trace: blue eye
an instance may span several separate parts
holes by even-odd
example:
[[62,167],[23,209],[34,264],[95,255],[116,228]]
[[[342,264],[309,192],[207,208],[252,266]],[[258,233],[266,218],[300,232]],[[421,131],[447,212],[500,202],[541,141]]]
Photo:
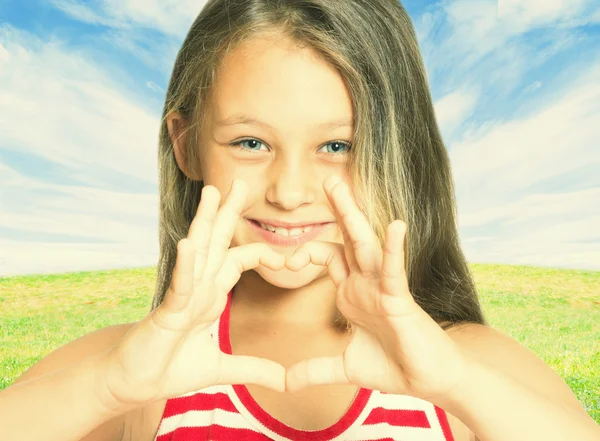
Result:
[[[237,141],[230,144],[232,146],[238,146],[241,150],[245,150],[251,152],[256,152],[259,151],[254,149],[258,146],[256,144],[261,145],[259,144],[264,144],[263,143],[255,139],[244,139]],[[251,144],[250,145],[249,147],[244,146],[244,142],[245,143]]]
[[[237,146],[241,150],[246,151],[252,153],[259,152],[260,145],[265,145],[260,141],[253,138],[244,139],[230,143],[229,146]],[[331,155],[337,155],[348,152],[351,146],[349,143],[340,141],[331,141],[319,149],[320,150],[325,147],[332,146],[332,151],[325,152]]]
[[[350,144],[349,144],[345,142],[337,141],[333,141],[324,145],[324,147],[329,146],[335,146],[332,152],[326,152],[335,155],[347,152],[350,148]],[[346,148],[345,152],[339,150]]]

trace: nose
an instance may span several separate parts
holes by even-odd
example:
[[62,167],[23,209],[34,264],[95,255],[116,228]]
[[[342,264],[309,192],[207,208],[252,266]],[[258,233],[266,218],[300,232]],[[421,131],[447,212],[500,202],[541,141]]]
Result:
[[274,205],[285,210],[292,210],[302,205],[311,203],[315,201],[320,182],[314,172],[314,168],[307,160],[296,157],[288,156],[278,158],[274,161],[269,170],[268,175],[269,183],[266,195],[268,201]]

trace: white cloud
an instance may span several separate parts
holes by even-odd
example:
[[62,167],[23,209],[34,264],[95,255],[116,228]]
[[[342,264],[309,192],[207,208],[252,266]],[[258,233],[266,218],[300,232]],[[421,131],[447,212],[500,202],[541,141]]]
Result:
[[[587,194],[569,193],[557,196],[549,195],[545,205],[541,203],[528,209],[522,218],[517,206],[525,206],[522,200],[512,206],[502,207],[506,209],[505,217],[515,217],[513,221],[504,223],[504,228],[499,229],[492,235],[481,237],[477,236],[463,240],[463,248],[469,261],[481,263],[497,263],[520,264],[596,270],[600,270],[600,235],[597,228],[600,223],[600,195],[600,186]],[[568,202],[569,197],[580,198],[581,205]],[[576,206],[579,211],[568,213],[568,208]],[[560,209],[562,202],[566,202],[564,211]],[[591,205],[595,200],[596,206]]]
[[118,25],[118,23],[108,21],[96,12],[88,5],[80,3],[76,1],[68,0],[51,0],[53,5],[68,15],[77,20],[92,24],[111,25]]
[[600,185],[590,189],[552,194],[536,194],[524,196],[510,203],[458,216],[461,229],[485,224],[493,234],[467,237],[462,241],[466,257],[470,262],[516,264],[600,270],[600,233],[598,229],[600,222]]
[[[6,26],[0,26],[0,152],[22,158],[38,158],[34,164],[50,162],[65,172],[65,181],[82,182],[77,186],[61,185],[31,176],[45,176],[46,170],[26,169],[27,176],[5,163],[0,165],[0,227],[12,233],[0,243],[0,275],[141,265],[155,265],[158,253],[157,234],[158,205],[156,192],[150,187],[157,182],[157,148],[159,119],[127,96],[105,71],[93,64],[85,54],[68,51],[55,39],[44,42],[29,34]],[[116,190],[104,190],[93,186],[116,187],[111,182],[117,175],[145,183],[151,193],[139,194]]]
[[143,27],[157,30],[165,34],[181,37],[187,30],[206,2],[206,0],[97,0],[91,4],[87,4],[73,0],[53,0],[53,4],[67,14],[76,19],[92,23],[100,23],[117,28]]
[[3,45],[0,42],[0,62],[8,62],[10,56],[9,52],[5,49]]
[[[156,265],[158,253],[157,231],[158,199],[157,194],[138,194],[101,190],[89,187],[58,185],[24,176],[12,168],[0,164],[0,197],[5,203],[0,208],[0,227],[18,231],[8,239],[0,239],[0,275],[36,273],[48,273],[92,269]],[[30,236],[47,237],[47,241],[31,240]],[[70,243],[65,241],[65,237],[71,238]]]
[[470,194],[470,205],[475,206],[490,198],[488,192],[498,191],[509,193],[578,169],[596,164],[600,167],[600,150],[596,147],[600,136],[600,81],[600,63],[590,67],[558,101],[522,119],[509,121],[485,127],[478,133],[466,135],[464,140],[451,147],[451,155],[458,187],[474,189]]
[[164,74],[169,75],[173,66],[173,62],[179,49],[181,42],[173,38],[161,36],[155,36],[151,37],[135,29],[111,29],[98,38],[102,42],[106,42],[113,47],[132,55],[143,63],[149,68],[153,70],[157,70]]
[[[450,151],[458,201],[459,225],[465,232],[483,232],[464,239],[465,253],[470,261],[526,264],[593,269],[600,269],[600,236],[598,228],[600,222],[600,153],[598,142],[600,135],[600,62],[583,71],[553,102],[518,119],[487,124],[472,133],[467,133],[462,141],[451,147]],[[576,189],[570,189],[568,185],[575,185]]]
[[[558,246],[555,239],[548,233],[543,237],[530,238],[526,236],[513,237],[509,236],[499,239],[496,235],[493,241],[483,241],[476,244],[471,243],[467,240],[462,243],[467,258],[470,262],[485,263],[500,263],[514,265],[529,265],[560,268],[599,270],[600,254],[598,243],[563,243]],[[571,225],[563,225],[565,229],[575,227]]]
[[[573,45],[579,38],[577,27],[594,21],[592,8],[594,0],[451,0],[438,3],[420,19],[414,20],[428,70],[435,82],[445,83],[448,87],[457,89],[473,82],[480,84],[494,84],[504,89],[498,92],[504,94],[509,92],[527,70],[544,62],[551,56]],[[540,28],[552,29],[542,37],[546,43],[552,43],[543,49],[530,47],[529,40],[521,39],[525,33]]]
[[543,219],[555,219],[560,220],[566,216],[577,215],[584,219],[585,227],[568,233],[571,240],[582,240],[600,234],[598,227],[599,223],[594,220],[600,213],[600,186],[583,190],[559,193],[537,194],[528,194],[506,204],[490,206],[484,209],[469,211],[460,214],[460,226],[464,228],[481,226],[499,221],[513,229],[516,225]]
[[147,87],[154,92],[164,93],[165,91],[159,86],[155,83],[151,81],[146,82],[146,84]]
[[531,84],[526,88],[526,92],[533,92],[542,87],[543,83],[540,81],[535,81],[535,82]]
[[[424,52],[431,54],[427,57],[430,61],[428,65],[435,65],[447,61],[450,65],[467,68],[477,63],[480,58],[500,44],[503,39],[501,30],[497,29],[497,5],[495,0],[456,0],[438,5],[422,22],[424,26],[420,29],[419,33],[423,42]],[[439,38],[440,27],[447,32],[443,38]]]
[[450,135],[453,131],[471,115],[477,101],[477,91],[465,89],[453,92],[445,96],[435,103],[435,109],[438,122],[445,137]]
[[502,22],[512,27],[515,31],[522,32],[530,28],[542,26],[550,24],[557,24],[567,25],[574,19],[581,17],[583,13],[587,11],[588,6],[594,3],[590,0],[498,0],[498,15]]
[[120,219],[126,217],[137,216],[153,223],[158,211],[158,198],[156,194],[142,194],[104,190],[91,187],[53,184],[28,177],[5,165],[0,164],[2,190],[3,200],[7,201],[11,191],[37,195],[34,206],[18,212],[3,211],[0,220],[0,227],[16,228],[39,233],[89,236],[99,240],[123,240],[139,235],[140,225],[128,225]]
[[3,148],[32,153],[53,162],[73,168],[82,167],[92,164],[146,181],[155,181],[157,167],[156,156],[159,123],[159,119],[126,96],[107,74],[89,61],[91,57],[64,49],[59,41],[44,42],[26,33],[5,26],[0,28],[0,43],[9,55],[0,59],[0,144]]
[[469,30],[472,41],[476,41],[487,36],[495,29],[497,16],[497,4],[495,0],[457,0],[443,3],[443,11],[445,12],[447,23],[459,33],[465,33]]
[[106,244],[90,244],[26,242],[0,238],[0,276],[35,274],[51,274],[64,272],[102,270],[125,268],[155,266],[156,262],[157,250],[137,247],[130,243]]
[[108,27],[98,36],[92,36],[101,44],[106,43],[137,58],[148,67],[168,74],[172,68],[172,62],[181,44],[181,40],[207,0],[96,0],[92,2],[83,2],[76,0],[51,0],[54,6],[72,18],[83,22]]

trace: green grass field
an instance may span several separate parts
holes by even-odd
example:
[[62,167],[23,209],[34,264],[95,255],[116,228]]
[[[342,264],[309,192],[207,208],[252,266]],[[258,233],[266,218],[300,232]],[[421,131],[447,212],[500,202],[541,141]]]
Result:
[[[600,424],[600,272],[550,269],[519,266],[473,264],[472,268],[485,314],[492,326],[511,336],[533,351],[564,379],[593,418]],[[25,370],[51,351],[78,337],[100,328],[115,324],[136,321],[148,314],[155,282],[156,268],[1,278],[0,280],[0,389],[7,387]]]

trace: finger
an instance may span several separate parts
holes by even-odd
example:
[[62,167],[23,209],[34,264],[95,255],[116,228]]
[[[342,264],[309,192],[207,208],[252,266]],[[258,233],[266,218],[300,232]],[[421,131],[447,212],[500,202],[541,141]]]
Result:
[[332,357],[323,357],[308,359],[302,361],[288,368],[286,378],[286,391],[294,392],[307,387],[319,385],[336,384],[352,384],[345,374],[343,355]]
[[338,222],[347,232],[348,241],[351,243],[357,265],[364,274],[377,274],[380,270],[382,262],[382,255],[381,246],[377,237],[365,216],[360,210],[351,194],[348,186],[338,178],[334,177],[327,180],[324,184],[328,197],[334,208]]
[[247,197],[248,191],[248,185],[243,181],[236,178],[233,182],[226,199],[216,215],[213,232],[211,239],[209,251],[209,257],[204,274],[208,279],[214,278],[224,261],[243,207]]
[[202,276],[208,256],[209,247],[214,221],[217,213],[221,195],[218,190],[213,186],[208,185],[203,187],[200,200],[196,214],[190,226],[187,238],[191,240],[195,247],[196,251],[194,271],[194,280],[199,280]]
[[281,392],[285,392],[286,371],[283,366],[271,360],[249,356],[222,354],[222,356],[217,384],[254,384],[263,386]]
[[344,246],[344,253],[349,267],[352,271],[357,273],[361,271],[356,259],[355,253],[351,239],[346,229],[343,225],[343,221],[339,215],[337,215],[337,223],[340,227],[342,233]]
[[359,272],[360,269],[356,260],[351,240],[349,235],[343,223],[343,220],[335,208],[335,204],[330,193],[333,181],[334,184],[339,181],[339,177],[334,178],[330,178],[324,182],[324,187],[325,193],[334,211],[338,227],[342,233],[344,246],[344,251],[348,268],[353,272]]
[[190,239],[184,238],[179,241],[177,245],[177,253],[175,265],[172,273],[172,277],[170,285],[161,304],[162,307],[169,312],[180,312],[187,306],[193,293],[194,283],[195,246]]
[[396,296],[404,295],[409,292],[407,277],[406,278],[404,245],[407,228],[404,222],[398,220],[389,224],[386,233],[386,237],[384,245],[384,252],[382,270],[382,287],[385,293]]
[[317,265],[326,266],[330,277],[336,287],[349,277],[349,270],[344,253],[344,246],[341,244],[323,241],[310,241],[305,243],[299,248],[295,252],[285,263],[286,267],[293,271],[297,271],[303,268],[310,263]]
[[215,278],[215,285],[223,292],[229,292],[239,279],[243,272],[257,267],[263,265],[272,270],[281,270],[285,265],[285,257],[275,251],[266,244],[262,243],[254,243],[231,248],[228,251],[227,256],[219,272]]

